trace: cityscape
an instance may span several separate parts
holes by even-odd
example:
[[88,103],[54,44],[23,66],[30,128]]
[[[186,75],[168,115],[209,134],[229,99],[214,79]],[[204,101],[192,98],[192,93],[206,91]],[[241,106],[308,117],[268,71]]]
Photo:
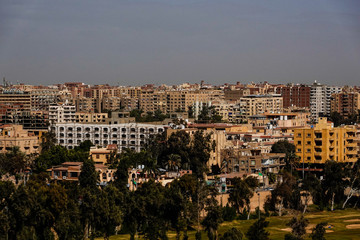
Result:
[[176,1],[162,0],[66,0],[58,1],[36,0],[0,0],[0,240],[320,240],[360,240],[360,41],[359,0],[321,0],[317,1],[189,0]]
[[[45,183],[49,185],[61,186],[62,191],[69,191],[76,186],[114,191],[113,187],[117,188],[118,194],[124,194],[124,190],[139,194],[143,191],[152,191],[157,188],[163,188],[164,199],[168,198],[166,189],[178,188],[179,194],[190,191],[200,195],[200,187],[208,189],[200,204],[195,202],[196,196],[188,196],[187,202],[199,213],[198,220],[206,221],[210,210],[217,218],[209,220],[221,223],[233,209],[233,217],[245,215],[245,219],[249,219],[253,213],[281,215],[290,210],[305,213],[313,211],[314,205],[321,209],[355,207],[359,199],[360,175],[359,157],[360,135],[360,88],[356,86],[329,86],[315,81],[310,85],[304,84],[238,83],[215,86],[204,82],[169,86],[165,85],[122,86],[96,85],[74,82],[44,86],[19,84],[13,85],[4,78],[0,96],[1,117],[0,138],[2,188],[5,193],[8,184],[16,186]],[[141,222],[145,218],[127,220],[133,213],[134,209],[123,210],[113,202],[114,206],[109,206],[109,215],[116,214],[123,221],[111,220],[112,216],[101,216],[114,223],[112,230],[103,229],[104,234],[115,234],[117,228],[129,224],[140,227],[128,231],[134,238],[137,234],[150,239],[162,238],[163,227]],[[180,221],[187,213],[187,224],[193,225],[192,218],[198,219],[182,207],[174,221]],[[87,238],[100,233],[92,232],[90,227],[82,233]],[[188,234],[186,225],[176,232],[179,236]],[[168,226],[165,231],[178,227],[178,223]],[[53,223],[46,227],[55,228],[57,219],[53,219]],[[145,204],[153,204],[152,200],[140,200]],[[111,207],[119,207],[117,214],[112,212]],[[84,173],[86,163],[90,172]],[[192,190],[186,184],[195,184]],[[340,184],[333,190],[331,184]],[[306,225],[304,219],[296,219]],[[211,229],[209,239],[215,233]],[[83,199],[81,193],[75,198]],[[153,190],[143,189],[145,185]],[[35,175],[42,179],[32,179]],[[248,235],[248,239],[258,239]],[[146,234],[155,234],[153,238]],[[200,233],[201,225],[196,230]]]

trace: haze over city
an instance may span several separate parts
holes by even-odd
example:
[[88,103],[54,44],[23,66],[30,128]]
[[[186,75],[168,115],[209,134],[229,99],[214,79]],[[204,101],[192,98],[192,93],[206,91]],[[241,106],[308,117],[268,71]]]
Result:
[[15,0],[2,0],[0,4],[0,75],[15,83],[17,81],[29,84],[48,84],[74,81],[92,84],[108,83],[114,85],[139,85],[147,83],[165,84],[178,84],[184,82],[199,82],[203,80],[208,83],[216,84],[240,82],[259,82],[266,81],[280,83],[294,82],[310,83],[316,80],[325,84],[357,85],[360,78],[360,24],[359,17],[360,1],[353,0],[290,1],[286,0],[266,1],[192,1],[188,0],[180,1],[112,1],[79,0],[75,1]]

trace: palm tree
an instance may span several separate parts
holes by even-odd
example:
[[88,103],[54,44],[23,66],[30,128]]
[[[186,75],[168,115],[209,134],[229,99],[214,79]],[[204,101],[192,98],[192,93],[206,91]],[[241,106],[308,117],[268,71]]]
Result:
[[168,156],[168,160],[166,164],[167,169],[172,170],[176,169],[178,171],[179,168],[181,163],[181,159],[180,155],[176,154],[171,154]]

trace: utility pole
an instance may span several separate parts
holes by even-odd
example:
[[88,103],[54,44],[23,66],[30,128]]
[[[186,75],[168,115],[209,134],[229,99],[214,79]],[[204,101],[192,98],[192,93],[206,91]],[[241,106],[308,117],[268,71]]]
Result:
[[302,178],[304,181],[304,158],[303,156],[302,169]]
[[260,221],[260,194],[261,193],[257,192],[258,198],[258,217]]

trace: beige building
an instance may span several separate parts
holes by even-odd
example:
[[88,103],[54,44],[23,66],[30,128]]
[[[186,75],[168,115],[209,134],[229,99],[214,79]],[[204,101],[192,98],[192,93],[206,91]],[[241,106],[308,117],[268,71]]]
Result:
[[270,127],[289,128],[296,127],[303,127],[307,125],[307,124],[310,120],[310,112],[295,112],[293,113],[266,113],[261,115],[257,115],[251,116],[248,119],[248,123],[253,125],[255,127],[259,127],[263,126]]
[[108,118],[108,114],[106,113],[90,113],[76,112],[75,115],[75,121],[78,123],[104,123],[106,122]]
[[103,148],[91,147],[90,149],[89,156],[95,163],[96,164],[108,164],[111,157],[111,156],[116,154],[117,152],[117,146],[113,144],[109,144],[108,146]]
[[66,102],[67,103],[61,104],[55,104],[50,106],[49,109],[49,119],[50,123],[60,123],[75,122],[75,115],[76,109],[74,105],[71,105]]
[[26,153],[27,154],[38,154],[40,150],[40,145],[39,136],[35,136],[35,134],[33,133],[29,133],[28,131],[24,130],[23,129],[22,125],[4,125],[0,126],[0,151],[1,153],[5,153],[13,147],[18,146],[22,152]]
[[246,119],[250,116],[256,115],[260,115],[266,113],[281,113],[283,110],[283,100],[281,96],[279,95],[251,95],[240,98],[239,102],[239,106],[240,116],[242,119]]

